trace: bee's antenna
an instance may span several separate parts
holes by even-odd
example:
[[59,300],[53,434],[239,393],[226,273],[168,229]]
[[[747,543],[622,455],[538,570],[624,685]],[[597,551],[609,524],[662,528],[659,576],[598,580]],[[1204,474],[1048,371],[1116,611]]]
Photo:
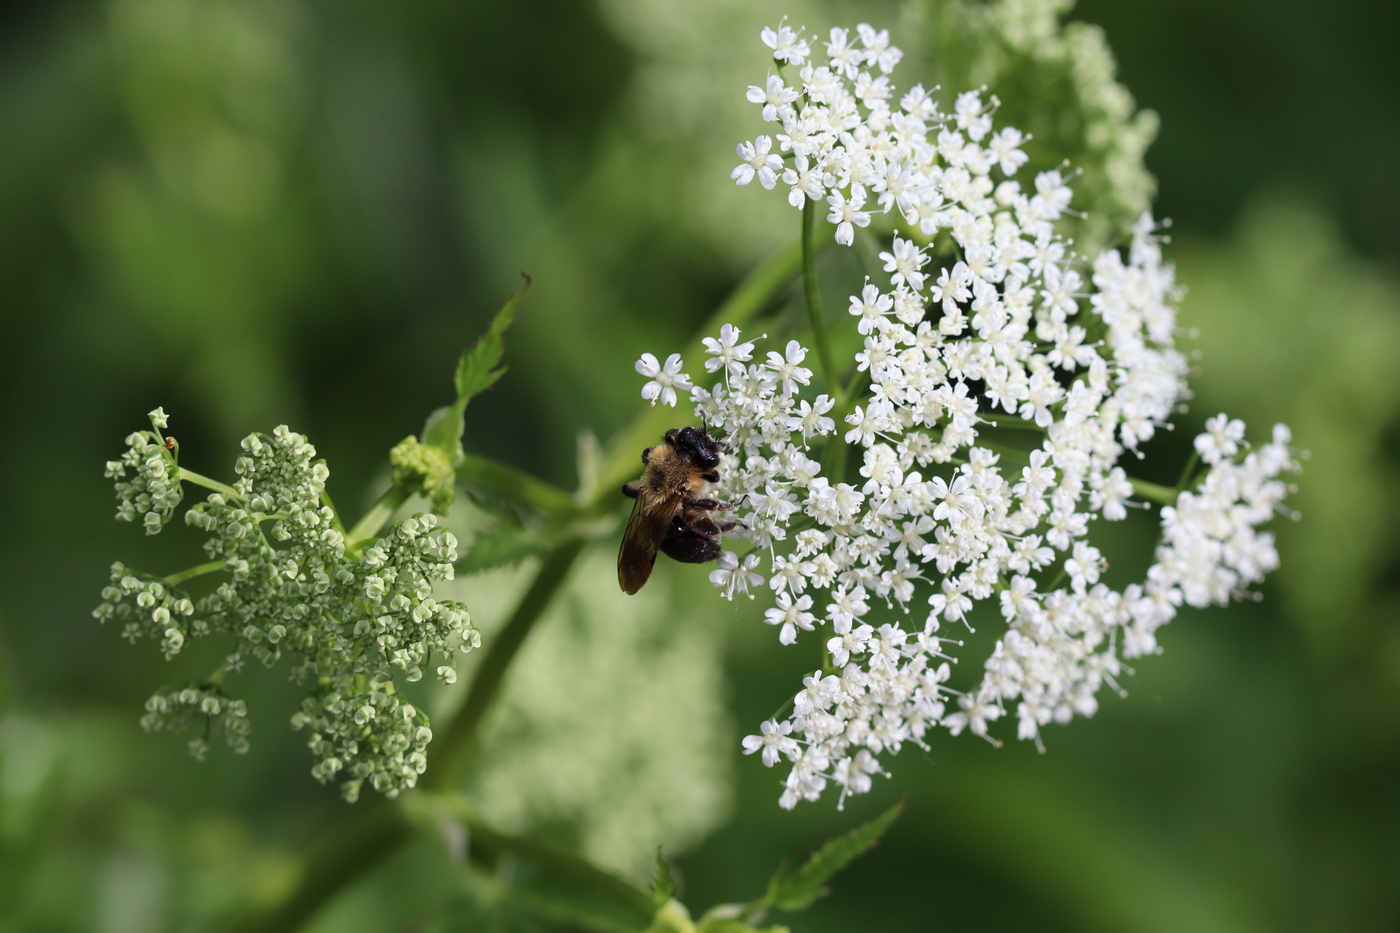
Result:
[[702,433],[708,434],[708,417],[704,409],[696,409],[702,415]]

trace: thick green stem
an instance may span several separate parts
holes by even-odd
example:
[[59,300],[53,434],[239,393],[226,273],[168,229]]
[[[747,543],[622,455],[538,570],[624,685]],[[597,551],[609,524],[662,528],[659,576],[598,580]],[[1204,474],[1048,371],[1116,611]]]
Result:
[[494,636],[485,658],[474,674],[467,697],[461,709],[444,732],[439,734],[430,765],[421,782],[426,790],[441,790],[451,787],[466,768],[474,751],[479,727],[501,688],[506,672],[587,543],[584,538],[573,538],[563,542],[548,556],[505,627]]
[[234,928],[240,933],[288,933],[297,929],[351,882],[378,864],[411,837],[412,826],[400,807],[392,801],[380,800],[364,804],[350,819],[337,819],[335,828],[323,835],[305,864],[297,887],[291,896],[269,914],[251,916]]
[[222,494],[227,497],[240,502],[244,501],[245,497],[238,493],[233,487],[226,484],[194,472],[183,467],[178,467],[178,477],[180,481],[192,483]]
[[404,487],[395,485],[390,487],[360,520],[351,529],[347,534],[346,546],[347,550],[353,550],[366,541],[375,537],[378,533],[410,496],[410,492]]
[[1132,486],[1135,494],[1145,499],[1164,505],[1174,505],[1178,494],[1178,490],[1130,477],[1128,479]]
[[579,509],[570,493],[512,467],[481,456],[466,454],[456,469],[456,475],[460,479],[477,484],[536,510],[556,517],[570,515]]
[[815,345],[824,380],[838,407],[844,405],[844,396],[832,356],[821,308],[819,291],[815,268],[815,228],[817,215],[820,209],[819,203],[808,197],[803,207],[802,230],[802,269],[806,302]]
[[579,913],[569,909],[572,891],[586,892],[592,902],[588,914],[596,916],[597,909],[603,906],[611,923],[602,928],[642,930],[650,926],[656,907],[648,893],[630,881],[603,869],[580,857],[532,839],[503,833],[484,822],[470,801],[458,794],[430,794],[415,792],[405,798],[405,810],[428,831],[437,829],[445,818],[468,829],[469,846],[466,853],[468,860],[490,863],[505,855],[515,856],[544,871],[543,877],[532,878],[533,884],[510,885],[510,894],[525,905],[567,922],[581,919]]
[[163,578],[162,582],[169,587],[175,587],[187,580],[221,570],[224,566],[224,561],[220,559],[192,567]]

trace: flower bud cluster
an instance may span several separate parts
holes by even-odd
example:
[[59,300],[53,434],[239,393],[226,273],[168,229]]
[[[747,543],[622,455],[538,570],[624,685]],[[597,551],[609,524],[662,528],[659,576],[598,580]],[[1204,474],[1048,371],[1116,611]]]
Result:
[[207,756],[210,736],[220,736],[236,754],[246,753],[249,747],[250,724],[245,701],[238,699],[230,699],[214,686],[192,685],[162,689],[151,696],[145,703],[146,714],[141,718],[141,725],[147,732],[162,731],[179,732],[192,725],[202,729],[202,734],[191,740],[189,746],[191,753],[201,761]]
[[95,616],[123,620],[127,638],[157,637],[167,658],[177,654],[189,639],[217,632],[232,636],[234,644],[224,667],[237,672],[248,657],[270,666],[286,652],[298,660],[293,676],[318,685],[292,723],[313,730],[308,743],[317,759],[313,774],[325,782],[345,772],[345,796],[355,798],[364,782],[391,796],[412,785],[426,765],[427,716],[397,695],[395,681],[415,682],[431,669],[446,683],[455,680],[454,658],[480,644],[465,605],[432,597],[435,583],[453,578],[457,539],[428,513],[397,522],[358,555],[349,550],[337,515],[322,499],[329,470],[306,439],[281,425],[272,435],[253,434],[244,440],[235,468],[239,478],[229,493],[214,493],[186,513],[187,523],[210,534],[204,548],[228,576],[197,601],[166,581],[143,578],[118,563]]
[[344,770],[349,778],[340,785],[344,798],[354,803],[366,779],[374,789],[392,797],[402,788],[412,787],[427,765],[426,748],[433,735],[425,715],[395,692],[391,677],[334,677],[331,687],[302,700],[302,709],[291,717],[293,729],[311,729],[308,745],[317,759],[311,774],[324,784]]
[[124,623],[122,636],[133,643],[143,636],[159,639],[162,652],[168,660],[180,652],[192,630],[199,635],[207,634],[207,626],[202,618],[194,618],[196,610],[195,603],[181,592],[159,580],[147,577],[116,561],[111,568],[109,585],[102,590],[103,602],[93,613],[100,622],[116,620]]
[[158,534],[170,519],[182,498],[178,467],[174,452],[159,432],[167,426],[167,416],[160,407],[149,413],[153,430],[133,432],[126,439],[128,448],[121,458],[107,463],[104,476],[114,479],[118,502],[117,519],[130,522],[141,518],[147,534]]
[[[1097,691],[1123,673],[1122,659],[1157,650],[1155,631],[1183,605],[1224,604],[1278,565],[1272,537],[1258,528],[1282,508],[1284,471],[1296,469],[1283,425],[1260,450],[1246,450],[1243,423],[1213,418],[1196,446],[1209,471],[1161,512],[1162,540],[1145,581],[1115,592],[1101,580],[1108,560],[1088,539],[1092,522],[1124,520],[1137,488],[1118,461],[1165,425],[1185,393],[1186,358],[1174,347],[1176,286],[1149,215],[1140,219],[1126,254],[1107,249],[1086,270],[1057,230],[1072,195],[1060,172],[1041,173],[1027,192],[1014,177],[1025,161],[1016,129],[996,131],[977,91],[960,95],[953,115],[943,115],[920,87],[895,99],[886,75],[899,57],[884,35],[862,26],[859,47],[833,29],[826,64],[807,60],[811,48],[791,29],[763,36],[779,60],[801,66],[801,84],[788,89],[775,75],[748,94],[782,130],[779,155],[735,172],[736,181],[784,179],[795,204],[825,196],[841,244],[868,222],[867,197],[915,230],[882,254],[888,285],[867,282],[848,309],[865,341],[854,362],[870,379],[844,419],[848,430],[814,450],[812,443],[837,432],[833,397],[811,392],[799,341],[762,361],[731,325],[705,344],[714,385],[695,384],[690,399],[728,440],[720,494],[743,503],[738,531],[755,545],[745,557],[725,551],[710,579],[729,598],[767,584],[776,603],[764,616],[784,645],[820,628],[825,660],[793,698],[790,716],[767,721],[743,746],[770,765],[789,762],[781,805],[816,799],[833,783],[843,797],[869,790],[883,755],[916,744],[935,726],[990,738],[989,725],[1014,710],[1020,737],[1041,744],[1040,727],[1095,712]],[[971,629],[977,605],[1006,624],[975,687],[952,690],[948,626]],[[813,455],[843,442],[861,452],[860,484],[827,474]],[[689,380],[677,362],[672,381]]]

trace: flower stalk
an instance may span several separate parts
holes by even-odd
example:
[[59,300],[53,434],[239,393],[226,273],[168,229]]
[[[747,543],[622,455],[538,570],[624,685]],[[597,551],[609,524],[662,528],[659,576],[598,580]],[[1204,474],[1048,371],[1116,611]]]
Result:
[[843,407],[846,396],[842,389],[839,373],[833,359],[821,306],[820,295],[815,266],[815,229],[820,203],[808,197],[802,209],[802,272],[807,311],[813,335],[813,340],[824,380],[838,407]]

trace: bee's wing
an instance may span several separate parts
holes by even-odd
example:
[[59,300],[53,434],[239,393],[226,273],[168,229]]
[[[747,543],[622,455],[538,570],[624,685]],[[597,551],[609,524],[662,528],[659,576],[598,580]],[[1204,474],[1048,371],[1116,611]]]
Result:
[[640,489],[621,543],[618,558],[618,579],[622,590],[628,594],[635,594],[645,584],[651,573],[659,549],[682,502],[682,498],[678,495],[663,500]]

